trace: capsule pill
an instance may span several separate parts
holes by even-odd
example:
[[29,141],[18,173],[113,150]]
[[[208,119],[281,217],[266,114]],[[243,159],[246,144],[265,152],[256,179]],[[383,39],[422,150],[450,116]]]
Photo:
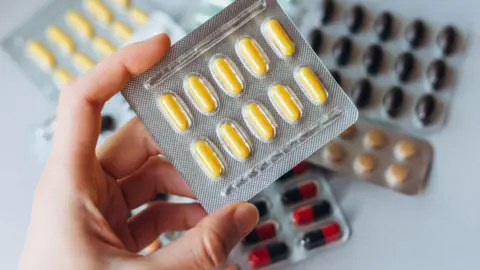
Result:
[[266,240],[274,238],[276,235],[276,226],[274,222],[269,221],[255,227],[241,242],[245,245],[250,245],[259,243]]
[[289,254],[289,248],[285,243],[281,242],[282,243],[276,243],[268,244],[267,246],[256,249],[251,252],[248,257],[248,260],[252,268],[258,268],[270,265],[286,259]]
[[265,75],[269,68],[269,64],[265,54],[255,40],[249,37],[245,37],[238,40],[237,47],[238,53],[243,62],[246,67],[253,75],[257,76],[261,76]]
[[434,61],[428,66],[427,71],[427,78],[433,90],[438,90],[442,89],[445,85],[447,74],[447,66],[445,62],[445,61],[439,59]]
[[413,73],[415,66],[415,59],[412,53],[406,52],[401,54],[397,57],[397,58],[394,65],[395,65],[395,70],[397,74],[398,78],[400,82],[405,82],[409,81]]
[[212,146],[211,143],[204,140],[201,140],[194,143],[192,149],[194,155],[196,160],[199,165],[203,170],[208,175],[213,178],[219,177],[223,175],[225,170],[224,165],[223,165],[218,153],[216,151]]
[[121,41],[125,41],[129,40],[132,36],[133,35],[133,31],[131,27],[130,27],[124,23],[119,21],[115,21],[112,25],[112,30],[114,35],[117,39]]
[[422,96],[417,103],[415,108],[417,116],[422,125],[426,126],[432,123],[434,119],[436,107],[436,102],[435,97],[429,94]]
[[387,91],[383,97],[383,104],[386,112],[389,117],[393,118],[397,117],[401,110],[404,100],[404,95],[403,91],[400,87],[396,86],[394,86]]
[[149,18],[149,16],[147,13],[140,9],[136,7],[134,7],[129,10],[129,12],[130,18],[138,25],[142,25],[148,22]]
[[350,95],[351,95],[352,100],[357,107],[361,109],[367,107],[370,103],[373,93],[372,85],[368,79],[361,79],[360,81],[356,83],[353,87]]
[[379,40],[382,41],[386,41],[391,37],[393,30],[393,25],[394,21],[393,16],[391,13],[387,12],[382,12],[377,18],[374,23],[374,24],[373,28],[376,33]]
[[348,64],[350,60],[351,54],[351,52],[353,48],[353,44],[350,38],[346,37],[342,37],[336,41],[333,45],[332,51],[333,57],[336,62],[338,66],[344,66]]
[[262,141],[268,141],[272,139],[276,134],[276,132],[273,120],[269,114],[263,106],[258,103],[247,103],[244,108],[244,118],[247,124],[250,129],[256,136],[258,138]]
[[319,229],[308,232],[304,235],[300,241],[301,246],[307,250],[311,250],[328,244],[332,242],[336,241],[341,238],[342,234],[340,225],[337,223],[331,223],[324,226]]
[[65,16],[65,19],[68,24],[76,31],[79,36],[86,38],[91,38],[94,34],[94,30],[92,24],[82,15],[79,12],[75,11],[68,11]]
[[458,34],[456,30],[453,26],[447,26],[441,30],[437,37],[437,44],[443,54],[447,56],[452,54],[455,50],[457,43],[458,38]]
[[315,197],[317,194],[317,185],[313,182],[307,182],[305,183],[299,184],[299,185],[293,188],[288,190],[282,194],[281,200],[284,205],[290,205]]
[[42,69],[47,71],[52,69],[55,65],[56,64],[56,60],[52,52],[46,47],[41,43],[37,41],[28,41],[26,45],[26,49],[30,56]]
[[248,158],[251,152],[251,149],[244,134],[240,130],[238,126],[232,122],[227,121],[220,125],[219,130],[219,134],[221,141],[225,144],[228,149],[228,152],[238,159],[242,160]]
[[232,67],[233,63],[229,59],[222,57],[217,57],[212,60],[211,66],[211,70],[212,74],[217,81],[217,82],[226,93],[232,96],[239,96],[243,91],[243,83],[239,77],[233,66]]
[[297,70],[295,76],[299,85],[303,91],[312,103],[317,105],[325,103],[327,100],[328,95],[326,90],[320,80],[317,76],[309,67],[303,66]]
[[264,30],[268,39],[272,41],[274,45],[274,48],[284,56],[288,57],[292,55],[295,51],[295,47],[292,41],[288,35],[278,21],[274,19],[269,19],[264,25]]
[[73,61],[77,69],[82,73],[84,73],[88,71],[94,67],[96,63],[88,56],[82,53],[78,52],[73,55]]
[[420,47],[422,44],[426,36],[427,32],[426,26],[423,21],[416,19],[418,20],[415,20],[407,26],[406,30],[405,37],[411,48],[415,49]]
[[259,216],[260,218],[264,217],[269,214],[268,206],[266,202],[267,201],[261,200],[253,203],[253,204],[257,209],[258,213],[259,211]]
[[302,115],[302,111],[300,103],[296,97],[293,93],[289,88],[285,86],[280,84],[276,84],[270,88],[269,95],[271,101],[277,111],[282,117],[284,119],[288,122],[292,123],[296,122],[300,119]]
[[131,0],[114,0],[114,3],[118,6],[124,9],[128,8],[130,6]]
[[72,38],[63,30],[57,26],[51,26],[46,29],[46,34],[49,40],[57,46],[63,51],[69,53],[73,52],[75,49],[75,44]]
[[322,50],[323,40],[323,32],[319,29],[315,29],[311,31],[309,35],[309,43],[312,48],[317,54],[319,56]]
[[342,78],[340,72],[336,70],[331,70],[330,73],[337,83],[341,86],[342,82]]
[[306,172],[310,167],[308,163],[304,161],[302,161],[286,173],[279,178],[279,180],[286,180],[295,176],[300,175]]
[[363,64],[367,73],[370,75],[373,75],[378,74],[381,68],[383,57],[383,51],[380,45],[370,45],[366,50],[363,55]]
[[315,221],[328,217],[331,213],[332,210],[329,202],[325,200],[320,201],[320,202],[313,204],[300,207],[293,210],[292,215],[292,222],[296,225],[304,225],[309,224]]
[[71,73],[67,71],[68,70],[61,68],[57,68],[59,69],[55,69],[53,73],[54,79],[58,86],[61,86],[66,84],[72,81],[74,78],[71,74]]
[[333,0],[322,0],[322,2],[320,8],[320,21],[323,25],[327,25],[328,24],[332,21],[334,13],[335,13],[335,4]]
[[95,0],[86,0],[85,5],[86,10],[91,13],[92,16],[97,20],[102,22],[103,23],[109,24],[112,20],[113,19],[113,15],[109,8],[103,3],[101,1]]
[[116,126],[116,122],[112,115],[102,115],[101,120],[101,133],[110,132],[115,130]]
[[172,127],[176,130],[181,132],[189,129],[191,125],[191,120],[186,110],[183,106],[183,102],[180,101],[178,97],[170,93],[168,93],[161,96],[159,100],[160,105],[165,118],[166,118]]
[[218,106],[218,102],[213,90],[209,83],[206,82],[206,79],[197,75],[191,75],[187,76],[184,82],[184,87],[187,93],[187,94],[195,105],[198,110],[202,112],[207,114],[209,113],[213,113],[217,110]]
[[345,22],[347,26],[347,27],[352,34],[359,32],[363,25],[365,16],[364,11],[362,7],[358,5],[356,5],[347,11],[347,12],[345,16]]
[[114,53],[117,49],[109,40],[103,37],[101,37],[97,36],[92,39],[92,44],[97,53],[103,58],[108,56]]

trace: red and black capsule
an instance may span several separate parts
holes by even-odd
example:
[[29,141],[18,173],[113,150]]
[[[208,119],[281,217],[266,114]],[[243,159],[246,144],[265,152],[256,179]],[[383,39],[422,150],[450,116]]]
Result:
[[287,258],[289,254],[289,248],[285,243],[281,242],[282,243],[274,243],[264,246],[266,247],[259,248],[255,250],[250,253],[248,259],[251,266],[255,268],[266,266],[283,260]]
[[323,200],[315,204],[312,204],[300,207],[295,209],[292,214],[292,220],[295,225],[305,225],[329,216],[331,213],[331,206],[329,202],[325,200]]
[[268,206],[266,202],[267,201],[261,200],[259,201],[253,202],[253,204],[257,209],[259,213],[259,217],[261,218],[265,216],[269,213]]
[[319,229],[306,233],[300,241],[300,243],[305,249],[309,250],[314,249],[318,247],[326,245],[337,240],[341,238],[342,234],[341,228],[338,223],[331,223],[325,226],[324,226]]
[[277,229],[275,223],[270,221],[259,225],[254,228],[252,232],[251,232],[243,239],[242,243],[245,245],[249,245],[256,244],[263,241],[274,238],[276,235],[276,231]]
[[291,189],[286,191],[281,197],[283,204],[288,205],[289,205],[303,201],[313,197],[317,195],[317,185],[313,182],[305,182],[307,183],[302,183],[295,187]]
[[280,180],[284,180],[288,179],[297,175],[303,174],[305,172],[309,169],[309,165],[307,162],[303,161],[302,161],[294,167],[289,171],[279,178]]

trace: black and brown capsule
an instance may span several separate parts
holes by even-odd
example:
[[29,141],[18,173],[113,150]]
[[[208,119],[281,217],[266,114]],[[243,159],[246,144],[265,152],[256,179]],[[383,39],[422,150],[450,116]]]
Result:
[[439,59],[434,61],[428,66],[427,71],[427,79],[429,83],[433,90],[439,90],[443,88],[445,84],[447,76],[447,67],[446,63],[442,60]]
[[416,108],[415,108],[418,119],[421,123],[421,124],[425,126],[430,124],[433,122],[436,108],[436,101],[433,95],[427,94],[423,96],[417,101]]
[[447,56],[452,54],[455,50],[457,43],[458,35],[456,29],[452,26],[447,26],[441,30],[437,37],[437,44],[443,54]]
[[380,41],[386,41],[391,38],[393,30],[394,20],[393,16],[391,13],[387,12],[383,12],[375,20],[373,28],[377,36]]
[[427,28],[424,22],[418,19],[416,19],[407,26],[405,34],[405,37],[411,48],[416,49],[420,47],[423,43],[427,34]]
[[346,37],[341,37],[341,38],[337,40],[333,46],[332,53],[337,65],[342,66],[347,65],[350,60],[351,53],[353,45],[353,44],[350,38]]
[[348,29],[352,34],[359,32],[364,24],[365,16],[363,8],[359,5],[355,5],[345,13],[345,22]]
[[341,82],[342,80],[340,72],[336,70],[331,70],[330,73],[335,80],[340,86],[341,84]]
[[398,86],[394,86],[385,93],[383,97],[383,104],[386,112],[388,116],[392,118],[396,117],[400,113],[404,99],[404,94],[403,90],[399,87]]
[[406,52],[401,54],[400,54],[397,58],[394,65],[398,78],[400,82],[405,82],[409,81],[412,76],[413,73],[415,68],[415,59],[412,53]]
[[366,71],[369,75],[373,75],[377,74],[380,70],[382,65],[383,55],[383,51],[381,47],[381,46],[375,44],[368,47],[365,51],[363,55],[363,64],[366,70]]
[[114,131],[116,127],[116,122],[114,118],[110,115],[103,115],[101,118],[101,133],[112,131]]
[[321,4],[320,11],[320,23],[321,21],[322,25],[326,25],[329,24],[332,20],[334,15],[335,9],[335,5],[333,0],[323,0]]
[[323,43],[323,34],[321,30],[319,29],[315,29],[311,31],[309,37],[309,41],[312,48],[317,54],[318,56],[321,52]]
[[362,79],[356,83],[353,87],[350,95],[355,105],[359,108],[364,108],[369,105],[372,96],[373,88],[369,80],[367,79]]

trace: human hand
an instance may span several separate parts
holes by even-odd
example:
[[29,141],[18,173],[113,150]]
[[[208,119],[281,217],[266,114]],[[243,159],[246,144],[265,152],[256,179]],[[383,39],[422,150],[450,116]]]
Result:
[[[194,195],[169,162],[157,156],[162,152],[137,118],[132,120],[112,136],[96,151],[96,145],[101,126],[101,111],[104,103],[125,86],[130,78],[145,71],[162,59],[171,44],[167,35],[162,34],[145,41],[125,47],[100,63],[86,75],[63,88],[59,102],[57,123],[50,157],[36,189],[29,228],[20,264],[20,269],[116,269],[210,269],[222,264],[235,244],[252,230],[258,219],[258,213],[253,205],[246,203],[236,203],[207,216],[200,204],[172,204],[164,202],[156,202],[140,213],[130,218],[129,211],[150,201],[157,193],[167,193],[193,198]],[[152,254],[144,257],[136,254],[165,231],[188,230],[182,238]]]

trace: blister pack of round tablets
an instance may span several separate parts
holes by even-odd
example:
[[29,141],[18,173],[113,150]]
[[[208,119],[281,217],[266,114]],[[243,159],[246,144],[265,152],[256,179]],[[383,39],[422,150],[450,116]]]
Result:
[[433,157],[433,148],[429,142],[397,131],[387,127],[363,120],[359,120],[356,124],[349,128],[338,137],[308,159],[310,163],[324,167],[341,174],[364,180],[379,185],[384,186],[405,194],[416,194],[423,190],[427,181]]
[[323,0],[312,8],[309,1],[309,8],[303,19],[300,29],[304,35],[308,37],[311,45],[358,108],[362,117],[385,123],[413,133],[436,132],[443,126],[454,91],[455,81],[459,74],[465,55],[467,33],[462,27],[440,22],[431,21],[427,18],[413,18],[405,14],[400,14],[393,10],[384,10],[379,2],[357,4],[353,1],[337,0]]
[[167,157],[180,173],[206,210],[210,212],[236,201],[246,201],[268,186],[296,164],[302,161],[338,135],[357,120],[359,112],[275,0],[242,0],[235,2],[171,47],[164,59],[148,71],[133,79],[122,92],[125,98],[150,132]]

